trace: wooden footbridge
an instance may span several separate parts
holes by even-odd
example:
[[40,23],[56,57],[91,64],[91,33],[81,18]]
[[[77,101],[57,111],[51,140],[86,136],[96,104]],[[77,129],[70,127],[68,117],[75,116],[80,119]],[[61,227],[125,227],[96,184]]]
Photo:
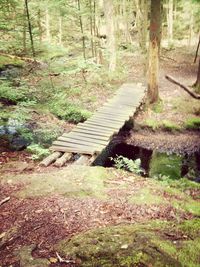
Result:
[[53,161],[55,166],[63,166],[71,157],[74,153],[82,155],[87,155],[88,160],[90,157],[90,162],[100,154],[107,147],[111,140],[114,134],[117,134],[127,121],[131,119],[138,108],[143,102],[145,94],[145,88],[140,84],[127,83],[122,85],[115,93],[112,99],[109,100],[91,116],[88,120],[83,123],[79,123],[70,133],[65,133],[55,141],[50,149],[54,152],[42,162],[41,165],[46,166],[50,165]]

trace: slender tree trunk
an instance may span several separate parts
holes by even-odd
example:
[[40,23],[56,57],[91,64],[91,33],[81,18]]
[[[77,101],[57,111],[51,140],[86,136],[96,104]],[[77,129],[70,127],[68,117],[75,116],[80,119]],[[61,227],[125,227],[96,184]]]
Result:
[[62,18],[63,17],[59,16],[59,44],[61,47],[63,43],[62,42]]
[[115,71],[116,67],[116,40],[115,35],[114,16],[114,10],[113,1],[111,0],[104,0],[104,10],[106,22],[107,38],[107,48],[109,56],[109,71]]
[[194,85],[196,90],[196,92],[200,94],[200,59],[199,57],[199,62],[197,74],[197,79]]
[[96,0],[93,0],[93,28],[94,44],[94,52],[96,60],[97,60],[97,40],[96,42],[97,36],[96,17]]
[[173,41],[173,0],[168,0],[168,12],[167,16],[168,20],[168,45],[170,45]]
[[81,9],[80,0],[78,0],[77,3],[78,3],[79,17],[80,27],[82,35],[82,41],[83,55],[83,56],[86,61],[86,50],[85,39],[83,27],[83,23],[81,13],[80,15]]
[[39,33],[39,41],[41,45],[42,42],[42,31],[41,16],[41,11],[39,8],[38,13],[37,22]]
[[148,100],[150,104],[155,102],[158,101],[159,97],[158,87],[159,57],[159,49],[161,37],[161,0],[151,0],[151,11],[150,32],[149,53],[149,57],[148,78]]
[[192,8],[190,12],[191,13],[190,18],[190,22],[189,33],[188,46],[191,47],[193,35],[194,20],[194,16]]
[[94,48],[94,37],[93,28],[94,30],[93,23],[93,12],[94,14],[93,9],[92,0],[90,0],[89,5],[90,3],[90,27],[91,41],[91,47],[92,57],[96,56],[95,55]]
[[143,53],[145,53],[147,52],[147,48],[146,46],[147,40],[148,16],[148,1],[146,0],[135,0],[135,2],[137,9],[136,21],[139,35],[139,43],[141,50],[142,48]]
[[33,58],[35,58],[35,53],[34,44],[32,31],[32,27],[30,19],[29,9],[28,4],[28,0],[25,0],[25,6],[27,15],[28,27],[30,37],[31,47]]
[[26,38],[27,40],[26,36],[26,32],[27,26],[26,27],[27,21],[26,7],[24,4],[24,9],[23,24],[23,50],[26,55],[27,50],[26,43]]
[[47,7],[46,9],[45,20],[46,34],[46,39],[48,43],[51,43],[51,37],[50,28],[50,24],[49,11]]

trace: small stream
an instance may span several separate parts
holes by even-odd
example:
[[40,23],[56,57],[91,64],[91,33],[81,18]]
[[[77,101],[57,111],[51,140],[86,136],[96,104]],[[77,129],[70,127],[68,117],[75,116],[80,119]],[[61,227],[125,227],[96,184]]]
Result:
[[125,144],[126,143],[122,143],[116,145],[112,150],[110,154],[105,162],[104,167],[114,167],[115,163],[113,159],[117,158],[118,156],[122,156],[132,160],[140,159],[141,163],[141,169],[143,169],[143,176],[150,177],[161,177],[165,176],[174,179],[178,179],[182,177],[186,177],[197,182],[200,182],[200,151],[189,155],[185,154],[181,155],[173,153],[161,153],[156,150],[150,150],[139,147],[134,146]]

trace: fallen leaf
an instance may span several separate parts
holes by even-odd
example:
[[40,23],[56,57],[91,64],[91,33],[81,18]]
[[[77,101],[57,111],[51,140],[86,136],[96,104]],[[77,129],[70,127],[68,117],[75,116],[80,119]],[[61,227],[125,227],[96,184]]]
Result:
[[58,261],[58,259],[53,257],[50,257],[49,260],[51,263],[57,263]]

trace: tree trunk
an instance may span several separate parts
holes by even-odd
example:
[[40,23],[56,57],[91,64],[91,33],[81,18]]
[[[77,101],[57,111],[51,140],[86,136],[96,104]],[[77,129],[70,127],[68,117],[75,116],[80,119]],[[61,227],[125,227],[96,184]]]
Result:
[[26,55],[27,50],[26,43],[26,22],[27,24],[26,20],[27,16],[26,11],[26,7],[24,4],[24,9],[23,24],[23,50]]
[[95,55],[94,48],[94,34],[93,29],[94,31],[93,22],[93,16],[94,18],[93,13],[94,13],[93,10],[92,0],[90,0],[89,5],[90,3],[90,30],[91,38],[90,36],[91,40],[91,49],[93,59]]
[[38,12],[38,16],[37,21],[39,33],[39,41],[41,45],[42,42],[42,31],[41,16],[41,11],[39,8]]
[[159,98],[158,86],[159,58],[159,49],[161,37],[161,0],[151,0],[151,11],[150,32],[149,53],[149,57],[148,78],[148,100],[149,104],[157,102]]
[[62,18],[63,17],[59,16],[59,45],[62,46]]
[[27,17],[28,24],[28,28],[30,37],[31,47],[33,58],[35,58],[35,53],[34,44],[32,31],[32,27],[30,19],[29,9],[28,4],[28,0],[25,0],[25,5]]
[[107,40],[107,49],[109,56],[109,71],[115,71],[116,67],[116,40],[115,35],[114,16],[114,11],[113,0],[104,0],[104,10],[106,22]]
[[197,79],[194,85],[197,93],[200,94],[200,59],[199,57],[199,62],[197,74]]
[[167,16],[168,22],[168,45],[171,45],[173,41],[173,0],[168,0],[168,12]]
[[81,9],[80,0],[78,0],[77,4],[78,2],[78,5],[79,15],[80,13],[79,17],[80,27],[82,35],[82,41],[83,55],[83,56],[86,61],[86,50],[85,39],[83,27],[83,23],[81,13],[80,15]]
[[135,0],[135,2],[137,9],[136,21],[138,30],[139,38],[139,42],[140,48],[141,48],[143,53],[146,53],[147,51],[146,43],[147,41],[147,31],[148,25],[147,27],[148,21],[148,1],[146,0]]
[[46,16],[45,20],[46,32],[46,41],[49,43],[51,43],[51,39],[50,26],[50,21],[48,8],[46,8],[46,14],[45,18]]

